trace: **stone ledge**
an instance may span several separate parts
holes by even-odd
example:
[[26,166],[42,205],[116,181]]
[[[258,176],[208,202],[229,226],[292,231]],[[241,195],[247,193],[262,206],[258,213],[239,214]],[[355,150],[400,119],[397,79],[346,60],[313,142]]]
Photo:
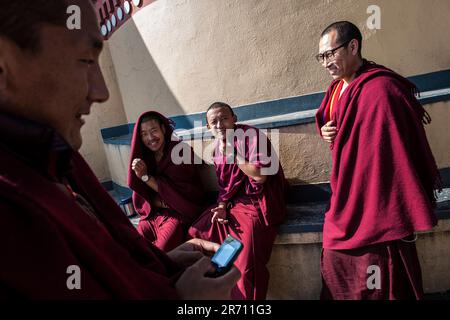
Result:
[[[273,129],[315,122],[315,115],[318,109],[314,108],[306,110],[301,110],[306,107],[298,105],[299,111],[278,114],[267,116],[256,115],[252,118],[237,122],[243,124],[250,125],[260,129]],[[186,129],[176,129],[175,132],[177,136],[183,140],[207,140],[212,139],[212,135],[204,124],[203,126]],[[450,100],[450,88],[446,88],[442,89],[423,92],[418,100],[424,105],[444,101]],[[106,144],[125,145],[131,145],[132,131],[126,133],[106,138],[103,134],[103,142]],[[311,94],[316,100],[316,106],[320,105],[320,101],[324,94],[324,93]],[[132,128],[135,124],[128,124],[124,127]],[[182,116],[177,116],[169,118],[176,118]],[[184,117],[188,117],[191,115],[187,115]]]
[[[322,235],[324,216],[327,205],[327,201],[312,202],[297,204],[288,204],[288,214],[286,220],[279,228],[279,233],[274,244],[302,244],[322,242]],[[445,188],[442,192],[438,194],[438,199],[436,209],[436,214],[439,220],[438,225],[431,230],[423,233],[432,233],[450,231],[450,188]]]
[[[262,129],[284,127],[301,124],[314,122],[314,116],[326,92],[315,92],[296,96],[288,97],[265,101],[258,102],[240,106],[234,106],[234,111],[241,123],[252,125]],[[423,105],[450,100],[450,69],[449,69],[409,77],[407,78],[417,85],[421,93],[418,99]],[[210,135],[205,126],[205,112],[198,112],[188,114],[174,115],[169,117],[174,121],[177,131],[181,138],[190,140],[203,138],[208,139]],[[135,123],[128,123],[118,126],[101,129],[101,134],[105,144],[115,144],[130,145],[131,137]]]
[[[304,244],[313,244],[322,243],[322,231],[310,232],[298,232],[284,233],[280,230],[279,234],[275,240],[275,245]],[[438,221],[438,225],[431,230],[422,232],[417,232],[418,235],[432,234],[450,231],[450,218],[440,218]],[[450,210],[445,213],[450,214]]]
[[[278,235],[274,244],[298,244],[317,243],[322,242],[322,235],[324,216],[328,202],[326,199],[329,194],[329,185],[325,183],[316,185],[303,185],[293,186],[288,196],[287,215],[286,220],[280,225]],[[436,211],[439,223],[434,229],[423,233],[450,231],[450,187],[444,189],[438,196]],[[114,185],[119,189],[109,191],[111,195],[120,194],[120,198],[115,199],[123,204],[131,201],[131,191],[127,188]],[[139,216],[135,215],[129,218],[136,227],[139,221]],[[315,202],[307,202],[307,199],[315,199]],[[303,198],[296,197],[297,194],[303,194]],[[124,194],[127,198],[127,200],[122,199]],[[314,194],[314,197],[309,195]]]

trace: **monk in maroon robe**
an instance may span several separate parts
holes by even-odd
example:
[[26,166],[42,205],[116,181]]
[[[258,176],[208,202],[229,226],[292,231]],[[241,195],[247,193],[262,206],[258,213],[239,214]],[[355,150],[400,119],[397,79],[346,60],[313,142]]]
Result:
[[323,138],[331,143],[332,167],[330,182],[332,194],[323,229],[323,251],[321,263],[323,282],[322,299],[421,299],[423,295],[421,271],[416,250],[414,232],[433,229],[437,222],[433,207],[435,201],[434,190],[440,186],[439,173],[428,143],[422,122],[429,122],[429,116],[415,97],[417,89],[413,84],[391,70],[361,58],[361,34],[356,26],[346,21],[332,24],[322,32],[317,59],[330,73],[334,78],[316,115],[317,127]]
[[[282,168],[268,139],[255,128],[245,125],[236,124],[237,119],[229,105],[220,102],[212,104],[207,113],[207,121],[208,127],[216,138],[216,145],[213,158],[219,185],[219,193],[217,204],[205,211],[198,221],[194,223],[189,232],[191,236],[221,243],[229,234],[240,240],[243,244],[243,249],[235,264],[242,274],[242,278],[232,292],[232,299],[265,299],[268,287],[269,274],[266,265],[269,260],[275,238],[277,234],[277,227],[283,220],[286,214],[285,197],[287,185]],[[227,130],[235,134],[234,138],[227,135]],[[270,172],[271,165],[275,165],[275,169]],[[269,170],[266,174],[264,169]],[[238,132],[244,135],[239,136]]]
[[16,0],[12,2],[0,1],[0,250],[1,254],[0,273],[0,299],[218,299],[229,298],[231,290],[239,277],[239,272],[235,268],[223,276],[215,279],[204,276],[212,267],[210,259],[204,256],[203,252],[213,253],[220,245],[204,242],[186,243],[166,254],[153,245],[138,233],[113,199],[102,186],[78,151],[82,144],[81,128],[94,103],[107,101],[109,93],[99,66],[99,56],[102,50],[103,40],[96,15],[90,1],[71,0],[70,4],[77,5],[83,18],[83,28],[72,30],[67,28],[67,2],[62,0]]
[[[135,209],[141,216],[138,227],[138,231],[162,250],[169,251],[184,242],[188,228],[203,210],[202,206],[204,198],[204,193],[197,167],[194,163],[194,154],[192,148],[186,144],[180,149],[182,142],[178,140],[172,142],[173,126],[171,121],[157,112],[151,111],[141,115],[136,123],[132,139],[130,168],[128,177],[129,185],[133,192],[132,198]],[[182,161],[174,161],[173,157],[180,157]],[[187,158],[183,159],[185,151],[189,153]]]

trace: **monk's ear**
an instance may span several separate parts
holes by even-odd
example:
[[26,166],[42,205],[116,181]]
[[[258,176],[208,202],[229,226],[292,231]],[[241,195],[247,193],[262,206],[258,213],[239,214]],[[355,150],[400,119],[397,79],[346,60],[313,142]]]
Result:
[[233,118],[234,122],[236,123],[238,120],[236,113],[235,115],[234,113]]
[[21,49],[12,41],[4,36],[0,36],[0,94],[4,95],[5,92],[8,88],[9,84],[11,81],[11,75],[15,72],[11,69],[15,65],[21,65],[21,59],[27,56],[25,52]]
[[355,39],[351,40],[351,41],[348,46],[349,46],[351,53],[351,54],[355,56],[358,55],[359,45],[358,40]]

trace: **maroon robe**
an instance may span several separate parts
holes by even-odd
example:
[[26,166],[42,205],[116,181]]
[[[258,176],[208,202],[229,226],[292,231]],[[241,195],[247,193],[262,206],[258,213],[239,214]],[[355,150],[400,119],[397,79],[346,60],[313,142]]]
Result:
[[[270,258],[272,248],[277,232],[277,227],[283,220],[286,213],[285,198],[287,186],[282,167],[277,160],[279,168],[276,174],[268,176],[264,184],[257,183],[242,172],[236,163],[227,164],[216,145],[214,160],[219,187],[218,202],[227,202],[229,207],[227,214],[228,224],[211,223],[212,214],[211,210],[215,205],[207,209],[199,219],[193,225],[189,231],[190,236],[220,243],[224,241],[228,234],[233,236],[242,241],[243,249],[235,264],[243,275],[232,292],[232,299],[265,299],[268,286],[269,275],[266,265]],[[266,138],[269,152],[265,154],[258,149],[259,138],[255,137],[242,140],[235,139],[234,147],[250,162],[260,168],[268,168],[272,162],[265,163],[261,161],[262,157],[270,155],[270,151],[275,155],[269,140]],[[255,128],[244,125],[237,125],[236,129],[241,129],[245,132],[250,129],[260,132]]]
[[[338,132],[334,141],[331,145],[332,155],[332,168],[330,182],[332,193],[328,210],[325,217],[323,236],[324,259],[329,261],[328,255],[335,255],[331,250],[349,250],[382,243],[386,245],[391,241],[402,239],[417,231],[429,230],[438,222],[433,210],[434,188],[439,187],[439,174],[421,122],[429,117],[415,97],[416,87],[406,79],[386,68],[364,60],[364,64],[357,73],[355,78],[342,94],[336,105],[334,116]],[[318,131],[325,123],[323,115],[332,91],[338,83],[338,80],[332,82],[316,115],[316,121]],[[415,261],[410,260],[405,265],[416,265]],[[406,256],[414,257],[414,252],[410,252]],[[333,285],[330,290],[341,290]],[[329,270],[321,270],[327,274],[333,273]],[[341,268],[335,268],[334,272],[340,272]],[[411,246],[408,250],[416,250]],[[326,267],[334,263],[326,263]]]
[[[416,249],[414,242],[407,242],[403,240],[397,240],[367,246],[361,248],[346,250],[335,250],[323,249],[321,261],[321,266],[323,286],[320,299],[327,300],[392,300],[423,299],[422,275]],[[373,266],[379,267],[378,271],[372,270]],[[379,280],[379,287],[374,286]]]
[[[0,114],[0,249],[1,253],[0,278],[0,298],[63,299],[102,299],[109,298],[132,299],[178,299],[174,284],[181,269],[176,265],[161,251],[138,234],[126,216],[102,186],[79,153],[73,150],[51,129],[26,120]],[[71,265],[79,266],[81,273],[81,290],[69,290],[65,283],[70,275],[66,272]],[[68,180],[71,188],[88,202],[93,210],[91,214],[85,211],[61,182]]]
[[[171,141],[173,130],[172,124],[169,119],[156,112],[150,111],[141,115],[136,123],[131,144],[131,154],[128,178],[129,187],[133,190],[132,198],[134,207],[141,217],[139,222],[138,231],[158,247],[167,252],[181,244],[185,241],[187,229],[203,210],[204,192],[197,167],[194,163],[194,154],[192,148],[186,144],[184,145],[188,151],[190,163],[174,164],[171,155],[174,148],[181,147],[181,141]],[[164,155],[160,161],[156,162],[153,154],[142,142],[140,131],[141,118],[153,114],[161,118],[166,129]],[[130,165],[134,158],[140,158],[146,163],[149,175],[154,176],[158,184],[158,194],[136,176]],[[166,203],[169,208],[160,208],[151,205],[151,198],[156,195]],[[183,157],[183,151],[176,154]]]

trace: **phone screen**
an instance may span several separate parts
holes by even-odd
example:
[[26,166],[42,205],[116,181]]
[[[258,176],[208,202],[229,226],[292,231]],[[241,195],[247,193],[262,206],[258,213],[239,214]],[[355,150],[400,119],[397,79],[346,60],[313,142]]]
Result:
[[213,258],[212,261],[218,265],[219,267],[223,267],[227,266],[229,262],[233,257],[233,254],[234,256],[236,250],[233,246],[228,243],[222,245],[217,253]]
[[228,236],[214,255],[211,260],[216,269],[210,276],[216,277],[221,275],[227,272],[232,266],[237,257],[241,251],[243,247],[242,243],[238,240],[234,238],[230,235]]

